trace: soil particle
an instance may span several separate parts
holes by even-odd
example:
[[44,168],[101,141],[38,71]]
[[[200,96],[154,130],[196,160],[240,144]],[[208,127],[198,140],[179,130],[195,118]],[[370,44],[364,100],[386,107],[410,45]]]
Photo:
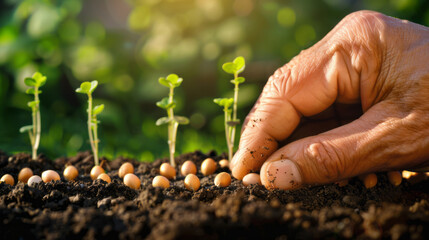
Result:
[[[194,192],[188,191],[184,186],[184,177],[179,175],[167,189],[154,188],[151,183],[153,178],[159,174],[159,166],[168,159],[159,159],[150,164],[130,159],[120,158],[105,162],[104,168],[112,179],[111,184],[100,180],[92,181],[88,175],[93,165],[92,155],[88,152],[83,152],[69,158],[61,158],[51,161],[40,155],[38,159],[31,161],[29,154],[20,154],[9,156],[0,150],[0,174],[10,173],[16,180],[20,169],[24,167],[30,167],[36,175],[51,168],[61,174],[66,164],[72,164],[79,169],[79,175],[73,183],[62,178],[59,182],[39,183],[32,187],[19,182],[15,187],[0,182],[0,230],[3,239],[185,239],[331,239],[346,238],[369,239],[429,239],[429,179],[414,184],[406,180],[398,187],[392,186],[384,173],[378,174],[379,182],[374,188],[366,189],[360,181],[353,179],[344,187],[340,187],[335,184],[316,186],[290,191],[273,190],[269,191],[259,185],[243,186],[239,180],[232,179],[231,185],[225,188],[216,187],[213,183],[216,173],[230,170],[218,168],[215,174],[208,176],[197,173],[201,183],[200,189]],[[120,165],[125,162],[131,162],[135,168],[135,173],[143,183],[139,190],[130,189],[123,184],[117,173]],[[199,167],[204,159],[210,157],[217,161],[226,158],[226,154],[218,155],[213,151],[206,154],[198,152],[184,154],[176,158],[178,169],[185,160],[192,160]]]

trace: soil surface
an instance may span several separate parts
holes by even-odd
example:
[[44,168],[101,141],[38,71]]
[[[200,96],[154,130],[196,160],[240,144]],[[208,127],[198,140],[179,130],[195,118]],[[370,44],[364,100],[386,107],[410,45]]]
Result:
[[[405,180],[397,187],[392,186],[384,173],[378,174],[379,182],[374,188],[366,189],[359,180],[351,180],[347,186],[341,187],[334,184],[310,187],[293,191],[268,191],[264,187],[255,185],[247,187],[234,178],[230,187],[222,188],[216,187],[213,183],[216,174],[205,177],[199,172],[197,174],[201,181],[201,188],[194,193],[186,189],[183,182],[184,177],[179,175],[168,189],[153,188],[151,184],[153,178],[159,174],[159,166],[168,159],[161,159],[151,163],[138,162],[134,160],[121,158],[106,162],[104,166],[112,180],[111,184],[100,180],[92,181],[88,175],[93,165],[93,159],[88,151],[69,158],[61,158],[51,161],[40,155],[38,160],[30,161],[30,155],[25,154],[9,155],[0,151],[0,176],[9,172],[17,181],[18,171],[24,167],[30,167],[34,173],[40,176],[41,172],[48,169],[56,170],[61,176],[61,181],[46,183],[38,183],[34,188],[22,183],[11,186],[0,182],[0,239],[182,239],[333,239],[344,238],[367,239],[429,239],[429,179],[415,183]],[[135,165],[135,174],[141,179],[142,185],[139,190],[133,190],[124,185],[116,172],[121,164],[127,161]],[[186,160],[193,160],[198,166],[205,158],[211,157],[217,161],[221,160],[225,155],[218,156],[214,151],[204,154],[198,151],[177,157],[178,166]],[[72,164],[78,168],[80,174],[75,182],[67,182],[61,174],[66,164]],[[229,170],[218,167],[216,173]]]

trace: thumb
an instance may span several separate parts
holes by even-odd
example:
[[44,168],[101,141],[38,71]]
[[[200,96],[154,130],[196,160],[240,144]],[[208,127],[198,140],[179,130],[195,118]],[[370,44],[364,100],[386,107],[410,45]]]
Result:
[[410,129],[425,126],[416,119],[423,118],[416,113],[412,114],[402,114],[392,105],[384,101],[374,106],[358,119],[353,122],[319,135],[302,139],[285,146],[273,154],[263,165],[261,169],[261,182],[269,189],[294,189],[305,185],[330,183],[372,172],[400,170],[406,167],[420,166],[428,156],[429,152],[427,148],[428,143],[423,133],[416,133],[410,134]]

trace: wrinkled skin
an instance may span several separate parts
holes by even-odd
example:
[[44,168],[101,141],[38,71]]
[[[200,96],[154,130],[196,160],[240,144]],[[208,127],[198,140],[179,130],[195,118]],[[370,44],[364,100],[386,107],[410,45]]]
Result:
[[[268,188],[291,189],[310,184],[321,184],[333,182],[372,172],[426,168],[429,163],[429,28],[420,25],[369,11],[359,11],[346,16],[336,27],[314,46],[302,52],[288,63],[276,71],[269,79],[261,95],[244,123],[238,151],[231,162],[231,170],[234,177],[241,180],[247,173],[260,170],[262,183]],[[324,129],[331,130],[293,141],[301,135],[307,135],[313,131],[319,132]],[[296,129],[301,122],[305,130]],[[316,120],[323,120],[318,124],[309,124]],[[285,140],[291,142],[282,147]]]

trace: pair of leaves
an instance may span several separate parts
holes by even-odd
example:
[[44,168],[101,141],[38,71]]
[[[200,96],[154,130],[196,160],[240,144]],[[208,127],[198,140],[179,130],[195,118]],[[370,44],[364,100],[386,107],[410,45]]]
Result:
[[174,116],[173,120],[167,117],[164,117],[160,118],[156,121],[156,125],[158,126],[162,125],[167,124],[173,121],[177,122],[179,124],[184,125],[189,124],[189,119],[183,116]]
[[160,101],[157,102],[156,105],[161,108],[168,110],[168,109],[175,108],[176,106],[176,105],[175,101],[171,102],[170,104],[169,99],[170,98],[166,97],[164,98]]
[[236,84],[240,84],[244,82],[245,82],[245,78],[243,77],[240,77],[236,78],[230,81],[231,83]]
[[171,74],[164,78],[162,77],[158,80],[160,84],[170,88],[174,88],[180,86],[183,81],[184,80],[177,75],[175,74]]
[[20,133],[22,133],[33,130],[33,125],[26,125],[28,126],[24,126],[19,129]]
[[234,74],[238,74],[244,71],[245,67],[245,60],[242,56],[236,58],[231,62],[224,63],[222,66],[222,69],[227,73]]
[[24,81],[25,84],[30,87],[40,87],[44,85],[45,85],[47,77],[42,75],[41,73],[37,72],[36,73],[35,72],[31,78],[25,78]]
[[213,100],[214,102],[215,103],[226,108],[227,109],[232,105],[234,101],[233,98],[217,98]]
[[29,94],[35,95],[37,93],[37,94],[41,94],[43,92],[41,90],[37,90],[37,91],[33,88],[30,88],[26,90],[26,93]]
[[31,101],[26,104],[31,108],[36,108],[37,106],[40,102],[41,101]]
[[88,95],[92,94],[94,90],[95,90],[98,85],[98,81],[96,80],[95,80],[91,82],[83,82],[80,86],[80,88],[77,88],[76,91],[78,93],[88,94]]
[[104,109],[104,104],[100,104],[102,105],[98,105],[93,108],[92,113],[93,115],[97,115],[103,111]]

